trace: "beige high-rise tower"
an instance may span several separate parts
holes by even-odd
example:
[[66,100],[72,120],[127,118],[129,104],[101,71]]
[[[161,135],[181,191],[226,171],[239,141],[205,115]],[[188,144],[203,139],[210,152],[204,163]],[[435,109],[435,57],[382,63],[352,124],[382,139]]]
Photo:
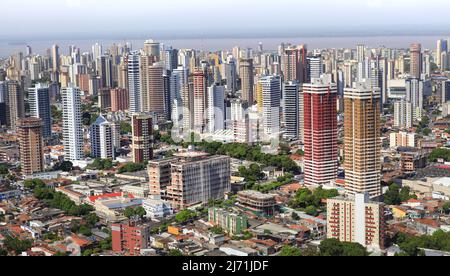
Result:
[[241,59],[240,62],[240,74],[241,82],[242,98],[243,100],[248,102],[250,104],[248,105],[253,105],[254,100],[253,97],[254,80],[253,63],[253,59]]
[[355,88],[346,88],[344,93],[345,115],[345,169],[346,179],[345,184],[347,193],[351,195],[358,193],[369,193],[370,197],[376,197],[381,195],[381,141],[380,137],[381,133],[380,106],[381,97],[379,89],[371,89],[369,83],[357,83]]

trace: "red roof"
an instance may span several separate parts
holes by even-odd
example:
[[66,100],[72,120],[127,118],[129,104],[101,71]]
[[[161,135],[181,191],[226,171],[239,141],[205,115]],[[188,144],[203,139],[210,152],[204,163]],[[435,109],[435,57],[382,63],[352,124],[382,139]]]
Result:
[[[122,195],[121,191],[120,193],[117,193],[105,194],[97,196],[93,196],[89,197],[89,199],[91,202],[95,202],[100,199],[113,198],[117,197],[121,197]],[[134,199],[134,196],[130,194],[127,196],[132,199]]]

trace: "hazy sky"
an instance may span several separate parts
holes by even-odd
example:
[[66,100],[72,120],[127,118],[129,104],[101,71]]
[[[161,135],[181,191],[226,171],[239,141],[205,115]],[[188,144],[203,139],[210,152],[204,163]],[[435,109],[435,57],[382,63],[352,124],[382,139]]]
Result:
[[133,37],[141,36],[168,37],[209,36],[215,34],[219,36],[236,35],[270,35],[276,33],[283,35],[297,34],[308,35],[315,35],[321,32],[336,34],[340,32],[356,32],[361,34],[375,32],[386,34],[391,31],[395,32],[399,30],[410,33],[434,31],[438,33],[450,30],[450,1],[446,0],[269,0],[128,0],[121,1],[108,0],[1,0],[1,18],[0,39],[16,39],[72,37],[89,38],[93,36],[114,37]]

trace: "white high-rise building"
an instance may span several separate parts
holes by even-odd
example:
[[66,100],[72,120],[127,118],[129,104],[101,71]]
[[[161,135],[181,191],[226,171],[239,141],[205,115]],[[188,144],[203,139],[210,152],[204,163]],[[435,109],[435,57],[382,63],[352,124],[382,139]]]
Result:
[[322,56],[318,55],[320,56],[308,57],[309,67],[309,78],[310,80],[314,78],[320,78],[320,77],[323,73],[323,65]]
[[263,106],[263,124],[264,134],[271,137],[276,135],[280,133],[280,119],[281,97],[281,80],[279,76],[267,76],[261,78],[260,82],[262,86]]
[[412,112],[413,120],[420,121],[421,121],[423,113],[423,100],[425,87],[428,85],[427,81],[425,81],[417,79],[408,79],[406,82],[406,101],[410,103],[411,103],[411,108]]
[[98,58],[103,55],[103,49],[101,44],[97,43],[92,46],[93,60],[97,61]]
[[128,57],[128,69],[129,91],[129,99],[130,97],[129,107],[130,113],[137,113],[141,112],[141,103],[140,101],[141,97],[140,74],[140,56],[139,52],[132,52]]
[[28,93],[28,100],[30,107],[30,115],[33,117],[42,119],[43,126],[42,129],[42,133],[44,138],[49,138],[51,135],[52,124],[51,115],[50,99],[49,90],[49,86],[44,84],[38,83],[33,88],[29,88]]
[[81,111],[81,94],[80,89],[71,84],[66,87],[62,88],[61,93],[62,97],[63,115],[63,140],[65,155],[65,160],[72,161],[82,160],[84,158],[83,147],[84,146],[83,139],[82,114]]
[[413,119],[412,104],[403,99],[399,100],[394,103],[394,127],[403,128],[411,128]]
[[109,159],[107,158],[115,159],[115,152],[113,142],[113,128],[111,123],[102,115],[100,115],[90,128],[91,152],[93,157],[96,158]]

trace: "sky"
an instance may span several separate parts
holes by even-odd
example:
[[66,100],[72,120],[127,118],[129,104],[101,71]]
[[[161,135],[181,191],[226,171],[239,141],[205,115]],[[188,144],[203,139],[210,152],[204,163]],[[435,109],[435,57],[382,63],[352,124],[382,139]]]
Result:
[[225,37],[247,36],[326,35],[415,34],[443,34],[450,29],[450,1],[446,0],[289,0],[129,0],[122,1],[109,0],[1,0],[1,17],[0,40],[66,38],[134,38],[147,37],[170,38]]

